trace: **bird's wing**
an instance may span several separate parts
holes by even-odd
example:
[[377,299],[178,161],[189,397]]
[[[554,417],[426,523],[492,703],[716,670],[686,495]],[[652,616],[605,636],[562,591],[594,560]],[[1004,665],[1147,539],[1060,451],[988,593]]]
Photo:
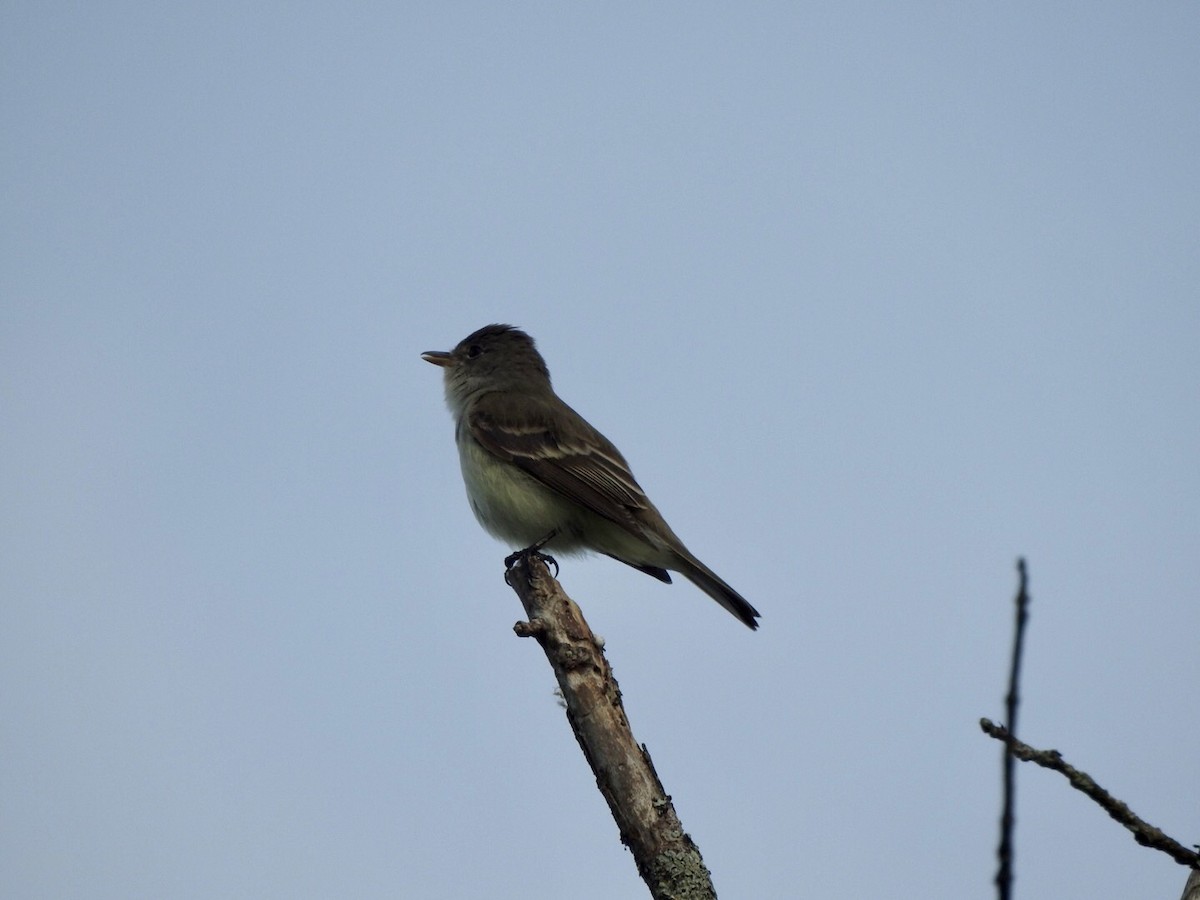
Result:
[[467,424],[474,439],[490,453],[517,466],[540,482],[643,539],[647,536],[637,520],[637,513],[654,508],[634,478],[627,463],[615,446],[570,409],[570,435],[563,435],[545,409],[522,404],[520,414],[512,407],[505,408],[500,416],[479,408],[467,415]]

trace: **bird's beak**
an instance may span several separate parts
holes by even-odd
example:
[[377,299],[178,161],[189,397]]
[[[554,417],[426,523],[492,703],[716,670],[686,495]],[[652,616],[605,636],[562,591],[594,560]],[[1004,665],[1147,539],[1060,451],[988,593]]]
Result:
[[440,367],[449,367],[455,364],[451,353],[442,351],[427,351],[421,354],[421,358],[426,361]]

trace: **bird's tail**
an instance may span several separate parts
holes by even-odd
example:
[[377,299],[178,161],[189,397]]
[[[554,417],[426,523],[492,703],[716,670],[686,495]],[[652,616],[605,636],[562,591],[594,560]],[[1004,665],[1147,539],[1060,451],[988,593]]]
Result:
[[757,629],[760,613],[743,597],[700,561],[689,554],[680,554],[678,571],[751,629]]

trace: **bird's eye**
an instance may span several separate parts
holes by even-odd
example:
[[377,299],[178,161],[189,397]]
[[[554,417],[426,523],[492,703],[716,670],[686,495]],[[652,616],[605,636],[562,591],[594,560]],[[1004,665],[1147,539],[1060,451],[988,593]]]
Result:
[[481,355],[483,351],[481,346],[477,344],[469,346],[467,353],[467,359],[473,359]]

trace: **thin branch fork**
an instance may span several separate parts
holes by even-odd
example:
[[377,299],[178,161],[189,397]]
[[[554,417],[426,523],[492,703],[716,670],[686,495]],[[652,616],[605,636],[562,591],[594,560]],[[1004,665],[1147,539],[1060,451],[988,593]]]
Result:
[[1019,588],[1015,599],[1016,615],[1008,692],[1006,698],[1007,725],[998,725],[985,718],[980,721],[981,730],[1005,744],[1003,763],[1004,796],[998,857],[1000,862],[995,880],[1000,900],[1011,898],[1013,875],[1013,842],[1015,790],[1015,760],[1030,761],[1063,774],[1071,785],[1095,801],[1115,820],[1129,829],[1138,843],[1164,852],[1181,864],[1193,868],[1183,900],[1200,900],[1200,853],[1192,851],[1135,815],[1126,804],[1110,795],[1087,774],[1066,763],[1057,750],[1037,750],[1015,738],[1019,696],[1019,688],[1024,636],[1029,617],[1028,574],[1024,558],[1018,560]]
[[566,706],[567,718],[619,828],[621,840],[631,850],[639,872],[655,900],[716,900],[715,891],[697,846],[684,831],[669,796],[665,792],[645,746],[636,743],[623,708],[620,691],[600,643],[584,619],[579,607],[567,596],[536,552],[517,556],[504,577],[523,603],[528,619],[513,626],[517,636],[536,638],[552,667]]

